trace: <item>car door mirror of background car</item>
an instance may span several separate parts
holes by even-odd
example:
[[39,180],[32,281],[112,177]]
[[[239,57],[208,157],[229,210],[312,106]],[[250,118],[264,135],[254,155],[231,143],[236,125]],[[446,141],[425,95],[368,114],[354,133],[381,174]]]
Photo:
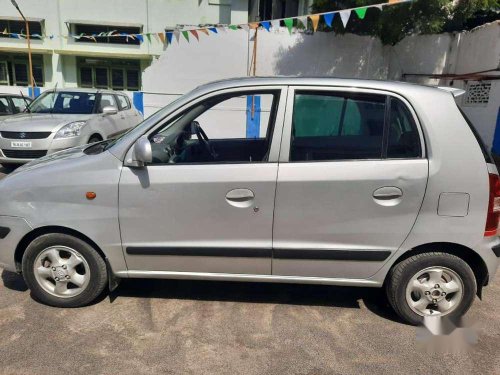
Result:
[[102,113],[105,115],[114,115],[118,113],[118,109],[116,107],[112,106],[106,106],[102,109]]

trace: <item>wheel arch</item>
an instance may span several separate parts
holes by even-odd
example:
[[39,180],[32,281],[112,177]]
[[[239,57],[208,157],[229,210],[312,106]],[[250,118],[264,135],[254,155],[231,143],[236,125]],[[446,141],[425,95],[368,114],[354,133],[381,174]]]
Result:
[[[391,266],[392,270],[397,264],[414,255],[429,252],[442,252],[457,256],[467,263],[471,268],[474,273],[476,280],[478,289],[477,292],[478,296],[481,297],[482,287],[487,285],[489,277],[487,266],[479,254],[470,248],[460,244],[448,242],[434,242],[416,246],[402,254],[395,260]],[[385,282],[386,284],[389,273],[391,272],[388,272]]]
[[92,132],[88,138],[88,140],[89,142],[91,138],[92,140],[92,137],[97,137],[101,139],[99,140],[103,140],[106,138],[103,135],[98,132],[94,131],[95,132]]
[[31,242],[38,237],[45,234],[64,234],[71,235],[85,242],[94,248],[105,261],[109,268],[109,263],[104,253],[97,244],[88,237],[80,232],[66,227],[58,226],[46,226],[42,227],[36,228],[25,235],[21,240],[17,246],[14,255],[15,264],[17,272],[21,272],[22,266],[22,260],[24,253]]

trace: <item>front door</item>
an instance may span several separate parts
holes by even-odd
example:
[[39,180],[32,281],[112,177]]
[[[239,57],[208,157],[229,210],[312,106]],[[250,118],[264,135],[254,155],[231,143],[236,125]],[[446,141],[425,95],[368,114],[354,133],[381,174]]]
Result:
[[[271,274],[272,229],[279,149],[285,107],[279,100],[286,92],[285,88],[264,88],[214,95],[189,108],[175,119],[160,125],[148,135],[153,148],[153,163],[142,168],[123,167],[119,189],[119,215],[123,246],[129,271],[155,271],[252,274]],[[247,130],[251,125],[253,133]]]
[[368,278],[376,273],[392,253],[398,249],[412,228],[424,197],[428,174],[428,164],[425,158],[422,138],[413,110],[403,98],[384,92],[359,89],[323,89],[311,87],[290,89],[280,158],[273,238],[273,274],[282,275],[357,279]]

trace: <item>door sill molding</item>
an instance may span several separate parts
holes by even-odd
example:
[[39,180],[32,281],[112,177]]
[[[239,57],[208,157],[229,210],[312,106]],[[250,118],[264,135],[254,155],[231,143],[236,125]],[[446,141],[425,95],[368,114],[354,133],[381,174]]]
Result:
[[116,277],[129,278],[169,279],[198,280],[240,281],[243,282],[261,282],[284,283],[319,284],[328,285],[351,286],[374,287],[381,287],[383,283],[378,281],[365,279],[331,278],[317,277],[295,276],[266,275],[244,274],[215,273],[193,272],[156,271],[143,271],[134,270],[130,271],[120,271],[115,273]]

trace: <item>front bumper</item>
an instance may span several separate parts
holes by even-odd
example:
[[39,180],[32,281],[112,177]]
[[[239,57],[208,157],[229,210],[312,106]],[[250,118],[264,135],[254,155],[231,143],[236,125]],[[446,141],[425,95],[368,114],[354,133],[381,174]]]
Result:
[[[68,138],[54,139],[54,133],[46,139],[14,139],[0,138],[0,163],[20,164],[24,164],[43,156],[52,154],[59,151],[70,148],[86,144],[88,140],[88,135],[84,135]],[[31,147],[23,148],[12,148],[12,142],[22,141],[31,142]]]
[[2,238],[0,238],[0,267],[6,270],[14,272],[18,271],[16,265],[14,257],[15,251],[21,239],[33,229],[24,218],[9,216],[0,216],[0,228],[2,228],[2,234],[7,234]]

